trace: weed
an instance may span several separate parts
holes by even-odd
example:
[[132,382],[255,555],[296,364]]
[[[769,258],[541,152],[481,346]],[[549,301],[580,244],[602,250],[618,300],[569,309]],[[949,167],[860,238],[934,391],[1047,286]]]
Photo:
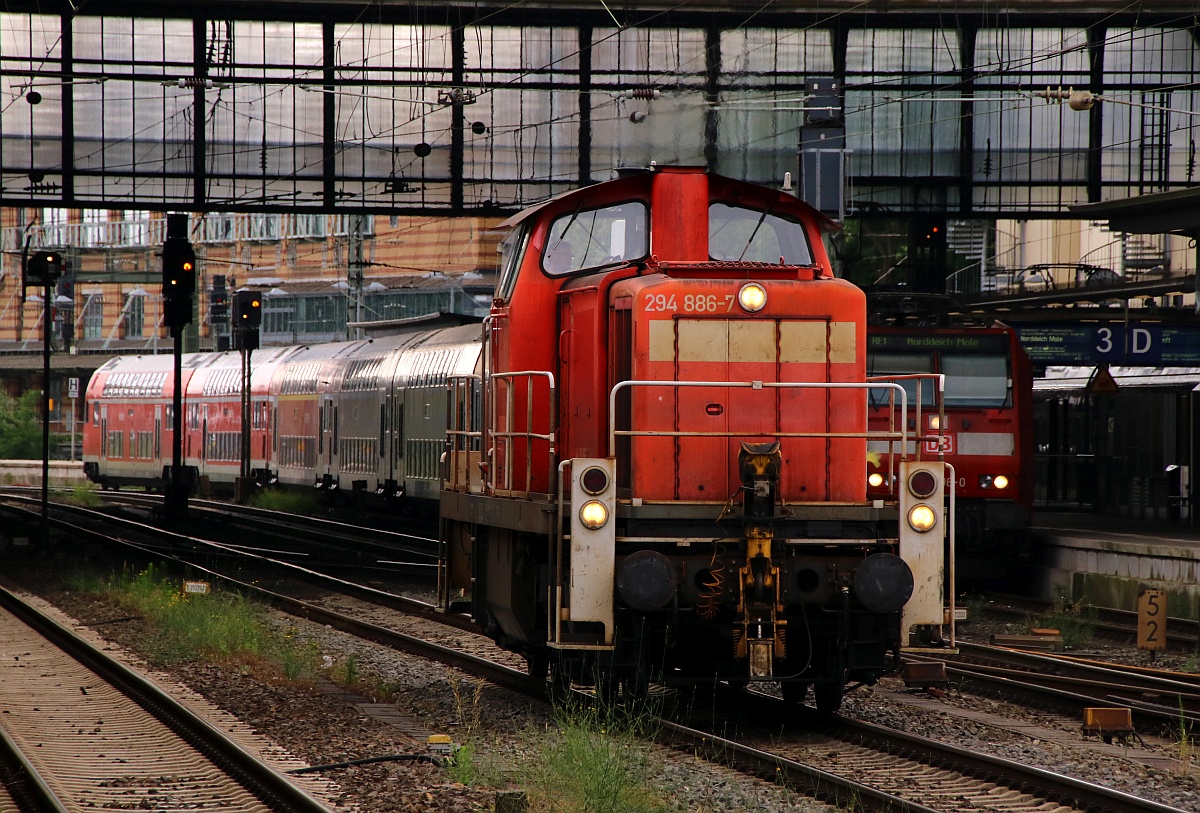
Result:
[[354,688],[361,682],[361,676],[358,655],[356,652],[350,652],[346,657],[342,665],[342,668],[337,680],[346,688]]
[[1193,741],[1194,733],[1183,704],[1182,696],[1179,701],[1179,714],[1175,721],[1174,732],[1177,739],[1173,748],[1178,764],[1178,773],[1183,776],[1190,775],[1195,754],[1195,745]]
[[65,502],[75,505],[87,508],[93,508],[98,507],[103,503],[95,487],[90,485],[76,485],[64,498]]
[[465,785],[474,785],[479,778],[479,769],[474,758],[474,747],[468,743],[458,747],[447,761],[448,774],[452,781]]
[[273,488],[268,488],[255,492],[249,499],[249,504],[257,508],[310,516],[321,515],[323,511],[320,502],[311,495],[304,493]]
[[155,662],[166,663],[198,658],[202,656],[218,659],[261,659],[270,652],[272,633],[260,608],[236,593],[186,594],[180,591],[178,584],[170,582],[154,566],[135,574],[124,571],[95,586],[94,590],[120,605],[145,617],[153,627],[148,657]]
[[661,768],[643,737],[648,725],[648,719],[613,708],[594,707],[561,712],[556,730],[547,733],[529,771],[531,796],[544,801],[549,809],[580,813],[598,813],[610,811],[626,811],[630,813],[659,813],[670,808],[655,783]]
[[1057,629],[1063,638],[1063,643],[1066,648],[1078,648],[1088,643],[1094,635],[1098,614],[1096,608],[1088,603],[1082,598],[1077,601],[1073,601],[1063,595],[1060,590],[1059,597],[1046,612],[1030,619],[1031,626],[1035,628],[1050,628]]
[[456,712],[465,737],[470,737],[478,728],[480,724],[481,712],[480,700],[486,684],[482,679],[472,681],[473,687],[469,696],[463,690],[463,681],[453,675],[447,680],[454,698]]
[[315,674],[318,657],[316,642],[310,639],[300,637],[298,631],[295,627],[289,627],[276,642],[275,653],[283,670],[285,677],[289,680],[297,680],[306,674],[311,675]]

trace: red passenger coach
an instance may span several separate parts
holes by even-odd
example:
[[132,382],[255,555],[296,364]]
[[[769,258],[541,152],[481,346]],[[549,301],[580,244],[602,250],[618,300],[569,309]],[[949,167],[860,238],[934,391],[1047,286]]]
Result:
[[[172,361],[170,356],[151,355],[110,360],[93,374],[86,391],[90,414],[85,424],[83,443],[84,471],[90,479],[106,487],[138,486],[163,487],[163,466],[170,467],[174,437],[172,404],[174,389]],[[183,372],[185,385],[193,370],[188,369]]]
[[442,603],[468,609],[498,643],[525,655],[533,671],[643,693],[650,681],[780,681],[788,698],[801,701],[813,686],[818,708],[836,709],[848,684],[869,683],[897,667],[901,650],[944,645],[954,637],[945,622],[945,474],[939,462],[901,464],[906,487],[877,501],[867,495],[867,440],[911,441],[902,413],[888,430],[869,431],[867,413],[868,383],[865,296],[855,285],[834,277],[820,235],[835,224],[789,194],[692,169],[662,167],[569,193],[509,219],[495,304],[485,326],[482,377],[459,379],[453,389],[442,516],[444,535]]
[[[998,321],[987,325],[949,324],[942,318],[935,324],[905,324],[903,320],[879,320],[891,323],[869,326],[868,374],[883,380],[902,381],[912,404],[920,401],[920,436],[907,451],[920,459],[942,460],[951,466],[956,482],[956,528],[957,575],[964,581],[998,580],[1011,571],[1015,563],[1028,555],[1033,496],[1032,366],[1014,330]],[[886,496],[895,492],[895,481],[886,474],[895,468],[896,456],[889,467],[888,443],[872,442],[869,470],[872,496]],[[873,428],[882,429],[888,422],[886,398],[877,393],[872,401],[871,419]],[[937,376],[942,376],[944,391],[937,392]]]

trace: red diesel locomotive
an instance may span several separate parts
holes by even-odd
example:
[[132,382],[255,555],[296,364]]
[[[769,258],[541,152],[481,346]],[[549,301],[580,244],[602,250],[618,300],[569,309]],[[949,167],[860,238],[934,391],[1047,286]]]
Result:
[[[850,682],[871,682],[896,667],[900,650],[953,641],[945,622],[945,467],[938,461],[897,465],[904,484],[893,496],[867,496],[867,441],[910,443],[903,386],[867,378],[864,292],[833,274],[820,235],[834,224],[791,195],[687,168],[661,168],[572,192],[509,219],[495,304],[485,326],[482,375],[455,382],[441,515],[445,540],[442,602],[466,608],[501,645],[525,654],[533,670],[580,681],[595,673],[636,693],[662,680],[780,681],[786,698],[803,699],[811,685],[819,708],[833,710]],[[890,428],[871,432],[867,424],[868,392],[890,391],[898,413]],[[466,416],[483,415],[478,429]]]
[[[467,611],[498,644],[525,655],[532,672],[642,694],[653,681],[779,682],[786,698],[802,702],[812,687],[818,708],[835,710],[849,684],[873,682],[898,666],[901,650],[953,646],[951,573],[944,556],[948,485],[942,462],[913,460],[909,397],[902,384],[868,376],[865,295],[832,273],[820,236],[833,223],[789,194],[690,168],[658,167],[560,196],[507,220],[495,304],[482,326],[414,330],[382,339],[254,352],[254,473],[260,480],[382,495],[405,505],[424,500],[440,509],[442,547],[438,595],[446,611]],[[160,360],[118,359],[101,369],[89,390],[97,416],[85,439],[89,475],[102,482],[161,484],[167,420],[169,356]],[[238,404],[198,385],[200,369],[225,370],[234,354],[185,356],[185,431],[212,432],[215,413],[234,427]],[[128,459],[102,443],[117,411],[157,439],[146,459]],[[899,487],[886,495],[867,494],[868,442],[897,447]],[[883,429],[868,426],[868,398],[886,392],[896,414]],[[205,444],[199,434],[185,446],[186,467],[198,476]],[[131,391],[123,382],[141,374],[146,388]]]

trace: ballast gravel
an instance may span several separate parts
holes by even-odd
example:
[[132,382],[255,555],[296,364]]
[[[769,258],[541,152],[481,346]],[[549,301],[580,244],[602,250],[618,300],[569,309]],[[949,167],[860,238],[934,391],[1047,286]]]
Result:
[[[294,756],[318,767],[404,754],[406,759],[327,768],[321,775],[335,787],[329,802],[339,810],[366,813],[451,813],[494,810],[497,792],[529,791],[532,810],[549,809],[530,782],[532,757],[552,740],[557,720],[548,704],[485,683],[445,666],[375,645],[311,622],[280,615],[275,623],[315,651],[332,676],[356,675],[358,694],[312,679],[289,680],[277,665],[263,663],[249,667],[215,663],[185,663],[168,667],[165,671]],[[1186,811],[1200,811],[1200,769],[1194,749],[1169,740],[1132,741],[1124,751],[1083,741],[1075,721],[985,698],[919,695],[923,702],[915,705],[898,679],[886,679],[878,687],[848,694],[842,712],[847,715],[1095,782]],[[830,813],[832,807],[680,752],[648,745],[642,758],[664,810],[703,813],[734,810],[800,813]],[[73,593],[46,579],[47,568],[8,575],[84,624],[120,617],[127,614],[89,595]],[[427,754],[426,735],[442,733],[470,746],[477,777],[467,785],[451,770],[414,757]],[[133,652],[145,652],[147,627],[136,620],[99,626],[105,638]],[[996,714],[997,724],[984,724],[955,713],[960,709]],[[1044,740],[1019,729],[1031,723],[1061,735]],[[973,632],[988,634],[982,624]]]

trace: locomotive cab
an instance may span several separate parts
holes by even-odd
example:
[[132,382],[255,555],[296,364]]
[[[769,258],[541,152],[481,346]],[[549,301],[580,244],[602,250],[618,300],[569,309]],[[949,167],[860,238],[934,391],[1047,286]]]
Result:
[[[501,645],[525,654],[535,671],[548,666],[562,678],[593,678],[641,694],[651,681],[778,681],[792,700],[814,687],[819,708],[836,708],[848,683],[870,683],[897,667],[901,649],[953,641],[943,622],[947,573],[943,553],[945,472],[934,463],[911,473],[922,489],[894,500],[873,500],[866,494],[868,383],[865,368],[865,296],[856,286],[833,277],[819,234],[834,224],[790,195],[683,167],[658,170],[579,190],[513,218],[495,305],[485,331],[480,457],[485,476],[473,495],[469,478],[449,474],[442,503],[446,545],[442,605],[465,598],[474,616]],[[903,445],[907,420],[879,435]]]

